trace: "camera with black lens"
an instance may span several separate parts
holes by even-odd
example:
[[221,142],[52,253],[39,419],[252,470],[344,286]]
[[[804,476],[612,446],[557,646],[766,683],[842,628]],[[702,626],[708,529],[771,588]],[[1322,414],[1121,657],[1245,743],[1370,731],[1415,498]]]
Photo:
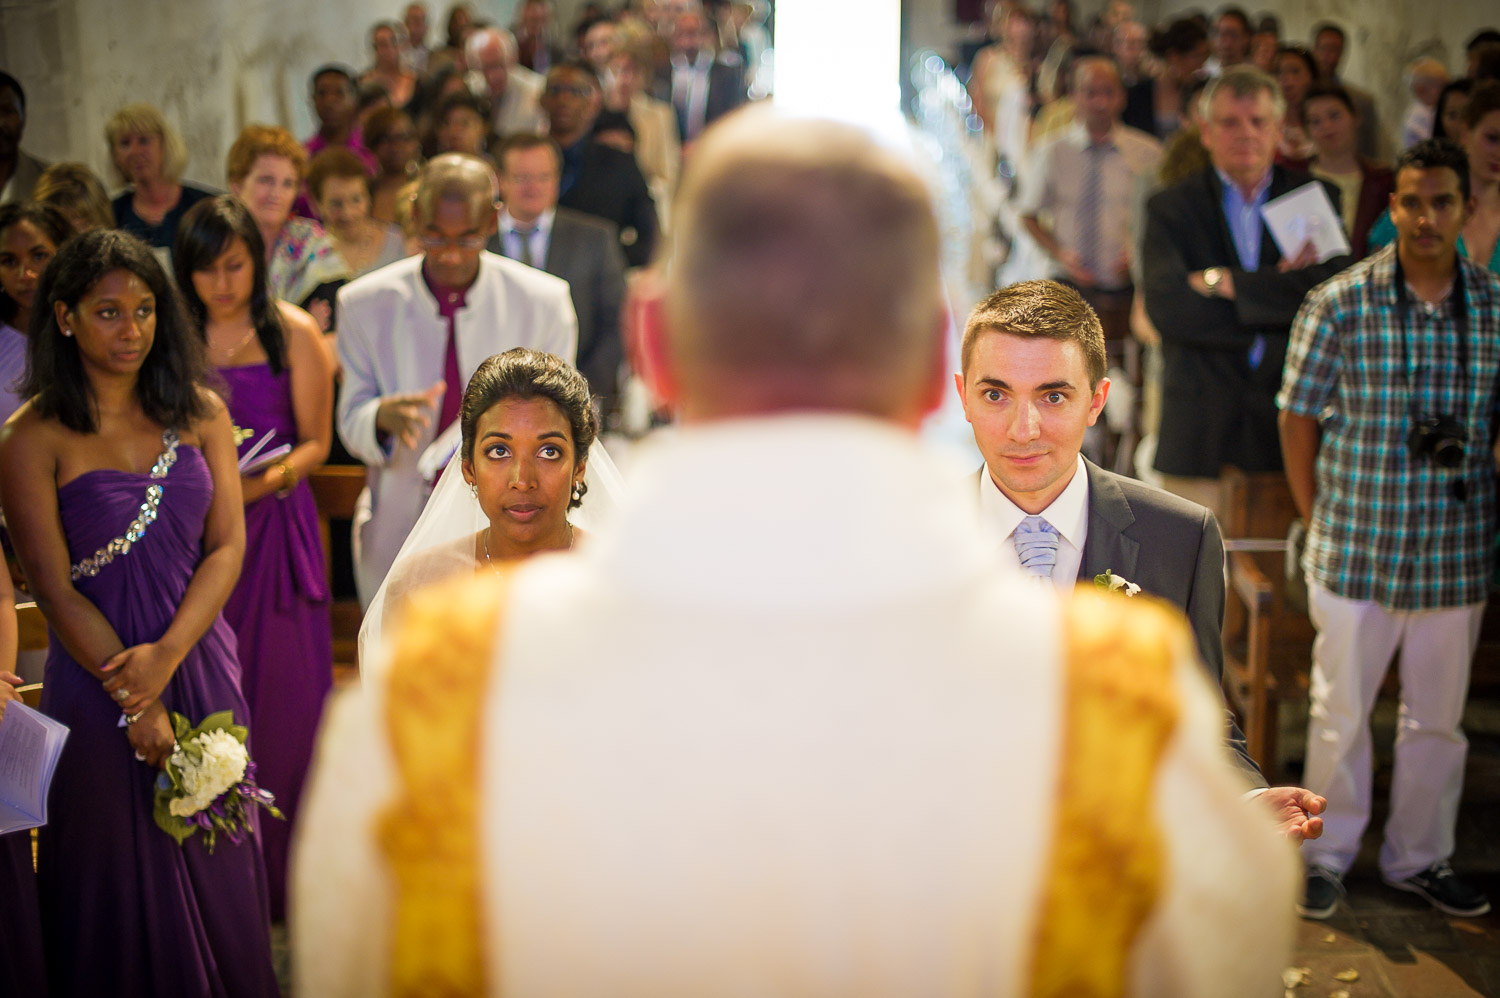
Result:
[[1440,467],[1457,468],[1463,463],[1468,431],[1462,423],[1447,414],[1414,418],[1407,437],[1407,447],[1414,458],[1428,458]]

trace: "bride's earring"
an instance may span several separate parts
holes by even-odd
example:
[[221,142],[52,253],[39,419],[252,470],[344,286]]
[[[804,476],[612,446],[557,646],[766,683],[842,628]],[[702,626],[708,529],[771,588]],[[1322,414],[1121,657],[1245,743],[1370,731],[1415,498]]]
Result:
[[477,502],[477,483],[470,483],[471,494]]
[[581,502],[586,489],[581,481],[575,481],[571,496],[573,502]]

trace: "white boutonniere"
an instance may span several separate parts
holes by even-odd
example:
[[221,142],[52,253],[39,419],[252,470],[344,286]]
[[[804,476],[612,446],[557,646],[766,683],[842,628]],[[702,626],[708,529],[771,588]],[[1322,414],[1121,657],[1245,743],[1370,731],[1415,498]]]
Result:
[[1114,574],[1109,569],[1093,578],[1096,587],[1109,592],[1120,592],[1129,597],[1133,597],[1142,591],[1139,585],[1131,582],[1120,576]]

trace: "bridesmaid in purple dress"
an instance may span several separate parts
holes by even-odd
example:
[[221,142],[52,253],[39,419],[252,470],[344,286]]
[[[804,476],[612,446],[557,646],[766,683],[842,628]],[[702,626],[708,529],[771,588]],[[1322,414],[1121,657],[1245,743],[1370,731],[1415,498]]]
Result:
[[262,846],[270,885],[272,920],[283,919],[288,841],[323,702],[331,686],[332,647],[326,570],[314,499],[305,478],[326,460],[331,441],[333,363],[315,320],[302,309],[270,297],[260,231],[246,207],[227,194],[197,203],[180,222],[173,256],[179,289],[225,385],[240,455],[291,446],[283,456],[257,464],[252,458],[242,480],[248,553],[238,583],[223,612],[238,637],[245,698],[250,706],[260,785],[274,793],[289,821],[262,824]]
[[27,401],[0,432],[0,493],[23,569],[51,628],[42,709],[71,728],[53,784],[39,846],[40,911],[53,996],[262,996],[278,994],[270,955],[267,883],[257,840],[220,840],[211,853],[197,835],[179,846],[152,818],[154,780],[174,746],[169,710],[196,722],[221,709],[247,720],[233,633],[219,613],[237,579],[245,543],[232,425],[222,401],[204,386],[211,373],[170,281],[147,245],[126,233],[96,229],[63,245],[42,276],[35,307],[45,310],[28,341]]

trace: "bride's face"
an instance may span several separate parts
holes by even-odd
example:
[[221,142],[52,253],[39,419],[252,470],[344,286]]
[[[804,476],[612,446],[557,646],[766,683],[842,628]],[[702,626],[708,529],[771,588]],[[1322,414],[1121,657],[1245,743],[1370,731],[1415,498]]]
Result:
[[473,453],[463,466],[465,480],[477,487],[478,500],[496,537],[524,547],[565,535],[565,521],[574,484],[583,477],[583,466],[577,463],[570,425],[563,411],[552,400],[509,398],[492,405],[477,421]]

